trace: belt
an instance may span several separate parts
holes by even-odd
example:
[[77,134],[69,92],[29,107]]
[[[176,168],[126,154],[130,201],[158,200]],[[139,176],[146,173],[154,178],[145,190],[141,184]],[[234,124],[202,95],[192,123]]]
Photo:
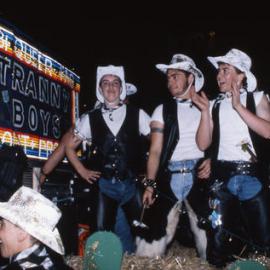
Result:
[[192,173],[193,170],[188,168],[184,168],[186,167],[182,168],[178,170],[170,171],[171,174],[176,174],[180,173],[181,174]]
[[256,175],[258,171],[258,165],[259,164],[250,162],[244,161],[217,161],[216,164],[216,170],[222,169],[220,170],[225,170],[231,175]]

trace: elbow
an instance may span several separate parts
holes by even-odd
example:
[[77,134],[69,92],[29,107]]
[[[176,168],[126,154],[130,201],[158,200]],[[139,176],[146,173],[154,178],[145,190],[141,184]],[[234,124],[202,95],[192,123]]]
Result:
[[266,133],[268,134],[264,134],[266,135],[262,137],[265,139],[270,139],[270,133]]
[[204,152],[205,151],[208,149],[211,143],[210,141],[204,142],[197,140],[196,141],[197,145],[199,150]]
[[204,152],[205,151],[207,150],[210,145],[211,144],[207,144],[199,145],[198,143],[198,146],[199,150]]
[[267,129],[263,132],[262,132],[261,136],[265,139],[270,139],[270,129]]

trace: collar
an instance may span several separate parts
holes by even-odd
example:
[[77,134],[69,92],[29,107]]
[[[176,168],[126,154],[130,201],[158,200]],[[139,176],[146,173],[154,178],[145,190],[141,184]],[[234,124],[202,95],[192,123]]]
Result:
[[20,261],[28,257],[30,254],[35,253],[37,255],[44,253],[44,246],[41,244],[34,244],[34,245],[22,251],[11,257],[10,258],[10,262],[19,261]]
[[123,104],[124,103],[120,103],[115,107],[111,108],[107,107],[105,103],[103,103],[101,109],[102,114],[109,114],[109,117],[110,121],[114,121],[113,114],[114,111],[120,108]]
[[191,99],[176,98],[173,99],[175,99],[177,103],[184,104],[188,104],[191,108],[193,105],[193,103]]
[[122,102],[120,103],[116,106],[112,108],[111,108],[105,105],[107,104],[103,103],[101,107],[103,113],[110,112],[111,112],[118,109],[119,108],[124,104]]
[[[219,94],[216,99],[217,102],[221,102],[223,100],[227,100],[231,99],[232,95],[231,92],[225,92],[223,93],[219,93]],[[242,88],[241,90],[240,88],[240,95],[242,95],[246,93],[246,90]]]

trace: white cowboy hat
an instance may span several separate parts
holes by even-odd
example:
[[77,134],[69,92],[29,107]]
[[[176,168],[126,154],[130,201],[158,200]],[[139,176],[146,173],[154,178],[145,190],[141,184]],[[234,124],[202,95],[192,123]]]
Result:
[[214,65],[216,69],[218,69],[219,63],[223,63],[231,65],[235,67],[245,74],[246,78],[247,78],[247,90],[248,92],[252,92],[256,89],[257,85],[257,81],[256,78],[252,72],[250,71],[252,64],[251,58],[245,53],[240,50],[236,49],[231,49],[227,54],[223,56],[213,57],[207,57],[208,60]]
[[137,92],[137,88],[134,84],[128,83],[126,83],[126,95],[129,96],[135,94]]
[[96,89],[96,96],[98,100],[102,103],[104,103],[104,98],[100,90],[100,81],[104,75],[113,75],[119,77],[119,78],[121,81],[121,89],[120,100],[124,100],[126,97],[126,85],[125,81],[124,68],[121,66],[116,66],[110,65],[108,66],[98,66],[97,70]]
[[183,54],[176,54],[174,55],[173,55],[172,59],[169,65],[163,64],[158,64],[157,63],[156,68],[160,70],[164,73],[167,73],[168,68],[169,69],[176,69],[183,70],[190,73],[194,75],[195,79],[195,89],[197,93],[202,87],[204,83],[204,78],[203,74],[196,66],[194,61],[189,57]]
[[38,192],[28,187],[22,186],[11,197],[8,202],[0,203],[0,216],[5,219],[21,228],[38,240],[56,252],[62,255],[64,254],[64,249],[62,241],[56,226],[61,216],[61,212],[57,206]]

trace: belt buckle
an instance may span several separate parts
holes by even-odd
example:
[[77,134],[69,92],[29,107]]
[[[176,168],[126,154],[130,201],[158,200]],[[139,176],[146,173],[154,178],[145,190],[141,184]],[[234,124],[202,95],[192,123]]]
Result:
[[180,173],[184,174],[189,173],[192,171],[188,168],[184,167],[185,168],[180,169]]

